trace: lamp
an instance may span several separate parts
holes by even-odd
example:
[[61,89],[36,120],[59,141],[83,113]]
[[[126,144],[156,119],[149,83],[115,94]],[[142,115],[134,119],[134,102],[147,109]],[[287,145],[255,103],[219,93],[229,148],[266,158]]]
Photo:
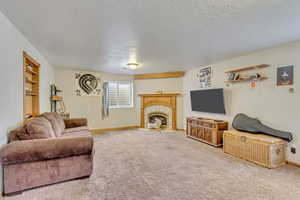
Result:
[[133,70],[137,69],[137,68],[139,64],[137,63],[128,63],[126,67],[128,69]]

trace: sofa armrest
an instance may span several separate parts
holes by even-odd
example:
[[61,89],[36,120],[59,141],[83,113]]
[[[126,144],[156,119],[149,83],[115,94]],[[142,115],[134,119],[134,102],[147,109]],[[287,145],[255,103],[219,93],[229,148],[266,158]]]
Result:
[[0,154],[1,160],[3,164],[13,164],[20,163],[37,161],[53,159],[79,155],[89,154],[93,154],[93,145],[94,141],[92,136],[84,136],[82,137],[62,138],[46,139],[42,139],[28,140],[13,142],[8,144],[1,150]]
[[87,119],[85,118],[74,118],[72,119],[66,119],[64,120],[66,128],[66,129],[70,128],[74,128],[83,126],[87,126]]

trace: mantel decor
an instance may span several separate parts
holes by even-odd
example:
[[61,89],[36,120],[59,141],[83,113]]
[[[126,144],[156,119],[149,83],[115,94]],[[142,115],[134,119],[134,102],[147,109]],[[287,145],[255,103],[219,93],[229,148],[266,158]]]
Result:
[[145,128],[145,108],[151,106],[156,105],[160,105],[168,107],[172,110],[172,129],[175,130],[177,129],[176,120],[177,122],[176,106],[176,99],[178,95],[181,95],[178,93],[155,93],[151,94],[139,94],[139,95],[141,98],[141,107],[140,111],[141,115],[140,127],[143,128]]

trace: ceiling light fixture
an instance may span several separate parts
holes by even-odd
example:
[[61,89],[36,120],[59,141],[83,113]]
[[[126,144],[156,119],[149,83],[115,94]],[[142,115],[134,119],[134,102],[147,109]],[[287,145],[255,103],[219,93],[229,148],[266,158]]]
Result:
[[128,63],[126,67],[128,69],[133,70],[137,69],[137,68],[139,64],[137,63]]

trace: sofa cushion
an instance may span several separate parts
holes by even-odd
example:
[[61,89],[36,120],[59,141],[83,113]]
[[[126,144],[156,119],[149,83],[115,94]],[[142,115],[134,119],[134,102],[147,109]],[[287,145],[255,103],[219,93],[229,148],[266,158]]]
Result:
[[10,131],[9,136],[8,143],[21,140],[19,136],[20,134],[21,136],[27,134],[26,131],[26,125],[27,124],[23,125],[17,128]]
[[88,131],[89,130],[87,126],[80,126],[82,127],[69,128],[64,130],[63,134],[75,132],[84,131]]
[[36,140],[30,140],[14,142],[7,145],[0,151],[0,156],[3,164],[7,165],[8,164],[12,164],[28,162],[41,161],[51,159],[62,158],[72,156],[76,156],[86,154],[91,154],[93,151],[93,145],[94,141],[92,136],[87,136],[85,137],[63,138],[44,139]]
[[44,118],[42,117],[37,117],[30,120],[26,123],[26,131],[19,131],[17,135],[20,140],[24,140],[41,139],[54,138],[55,136],[50,122]]
[[73,118],[71,119],[66,119],[64,120],[66,128],[66,129],[78,127],[87,126],[87,119],[85,118]]
[[41,116],[45,118],[50,121],[51,124],[54,132],[56,136],[56,137],[60,137],[62,133],[65,129],[65,125],[63,117],[57,113],[53,112],[51,113],[43,113]]
[[82,131],[72,132],[64,132],[61,137],[81,137],[88,136],[92,136],[92,134],[87,130],[80,130]]

